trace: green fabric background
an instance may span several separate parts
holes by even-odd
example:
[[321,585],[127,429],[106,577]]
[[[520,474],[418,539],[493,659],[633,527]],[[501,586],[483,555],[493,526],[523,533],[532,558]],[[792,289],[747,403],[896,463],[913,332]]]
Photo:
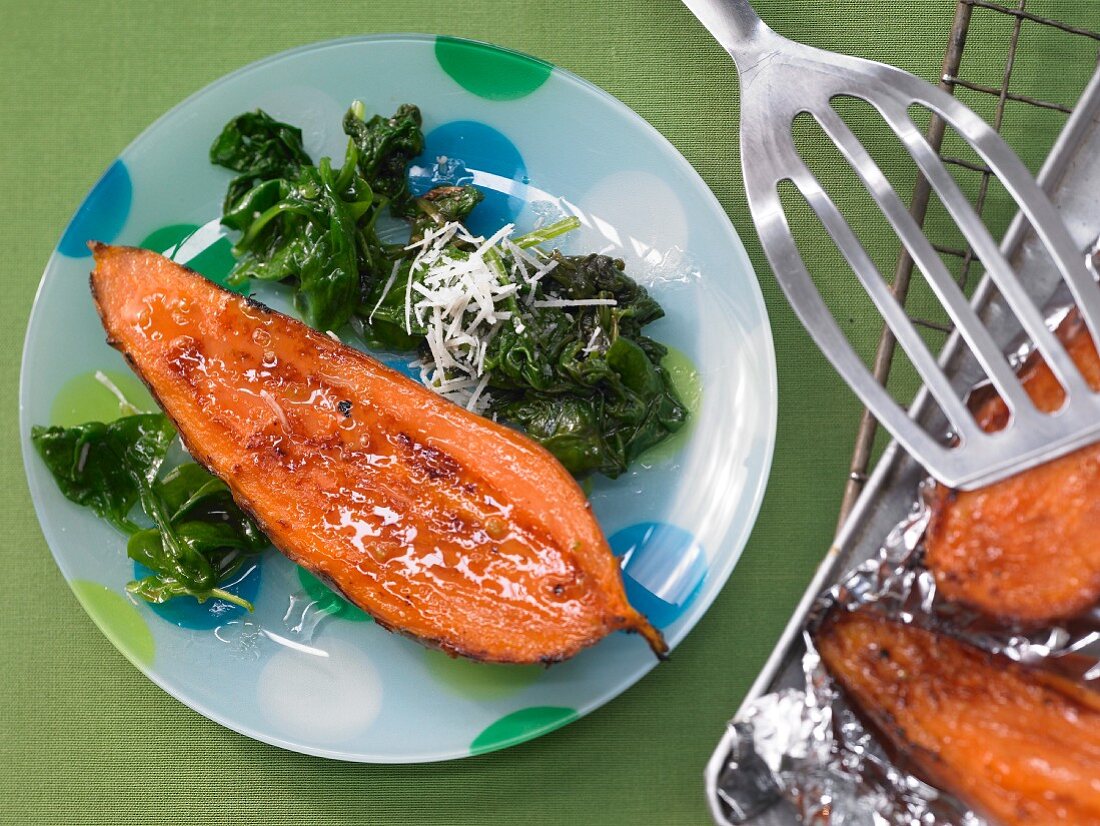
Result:
[[[0,230],[0,353],[3,568],[0,596],[0,822],[6,823],[657,824],[707,824],[700,772],[721,729],[765,659],[831,537],[858,415],[857,406],[803,333],[776,289],[746,215],[736,144],[735,76],[723,53],[676,0],[423,0],[195,2],[0,2],[0,193],[4,207]],[[127,664],[82,612],[53,563],[30,505],[17,442],[17,385],[22,336],[40,273],[68,218],[102,170],[151,121],[195,90],[246,63],[290,47],[343,34],[421,30],[488,40],[534,54],[578,73],[625,101],[669,138],[701,173],[740,229],[761,277],[776,340],[781,396],[777,451],[768,494],[750,545],[726,589],[670,662],[603,709],[549,736],[499,753],[442,764],[394,767],[340,764],[280,751],[218,727],[172,699]],[[781,32],[821,47],[894,63],[932,80],[937,75],[955,0],[873,3],[866,0],[758,0],[759,11]],[[1027,26],[1016,71],[1018,89],[1071,103],[1095,65],[1095,45]],[[819,245],[827,295],[866,351],[877,330],[856,290]],[[992,23],[970,45],[963,74],[985,83],[999,82],[1009,21],[978,10],[975,19]],[[1005,130],[1034,169],[1063,119],[1009,104]],[[1100,5],[1093,0],[1032,0],[1027,8],[1100,28]],[[821,147],[810,149],[841,200],[860,210],[860,199]],[[895,251],[887,234],[865,214],[860,227],[875,256],[891,267]],[[906,186],[898,156],[882,141],[883,165]],[[1002,225],[1010,211],[996,190],[991,197],[994,220]]]

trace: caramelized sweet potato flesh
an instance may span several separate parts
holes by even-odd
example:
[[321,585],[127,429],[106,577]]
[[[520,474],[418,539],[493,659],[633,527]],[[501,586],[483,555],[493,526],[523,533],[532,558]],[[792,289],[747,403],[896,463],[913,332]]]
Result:
[[821,630],[816,640],[823,661],[858,709],[896,751],[908,758],[924,778],[951,792],[983,816],[1002,824],[1100,824],[1100,702],[1088,689],[1060,690],[1057,680],[945,636],[858,612],[838,615]]
[[660,635],[626,600],[619,569],[578,485],[549,453],[519,433],[461,409],[365,355],[264,306],[225,291],[200,276],[152,252],[96,244],[92,292],[110,343],[122,352],[174,422],[193,457],[226,482],[240,505],[254,515],[279,550],[332,585],[383,625],[455,654],[488,661],[523,663],[560,661],[616,630],[640,631],[657,654],[666,650]]
[[[1095,444],[976,491],[960,492],[938,486],[932,494],[932,516],[926,538],[926,558],[941,593],[949,599],[968,604],[994,617],[1027,622],[1042,622],[1070,616],[1092,606],[1100,597],[1100,444]],[[1059,336],[1091,387],[1100,390],[1100,358],[1086,328],[1074,312],[1059,328]],[[1040,358],[1032,358],[1019,373],[1025,389],[1038,408],[1046,412],[1057,410],[1064,402],[1064,391],[1047,365]],[[978,407],[975,414],[980,425],[989,433],[1004,428],[1010,414],[1002,400],[994,395]]]

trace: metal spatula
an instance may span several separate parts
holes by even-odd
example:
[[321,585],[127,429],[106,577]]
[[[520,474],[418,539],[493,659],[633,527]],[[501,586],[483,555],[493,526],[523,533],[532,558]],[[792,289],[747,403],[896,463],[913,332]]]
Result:
[[[844,379],[898,442],[939,481],[954,488],[969,489],[986,485],[1100,439],[1100,396],[1093,393],[1021,284],[991,234],[911,118],[909,108],[915,104],[936,113],[973,147],[1021,208],[1067,284],[1095,341],[1100,341],[1100,293],[1060,217],[1023,164],[990,126],[949,94],[901,70],[878,63],[822,51],[790,41],[765,26],[746,0],[683,0],[736,62],[741,84],[741,155],[748,201],[765,253],[785,294],[807,330]],[[981,430],[844,218],[796,151],[791,124],[801,112],[812,116],[836,145],[874,198],[1012,414],[1010,426],[992,435]],[[836,97],[856,97],[871,104],[900,139],[968,241],[1022,327],[1067,392],[1065,405],[1055,414],[1043,414],[1033,406],[1009,364],[931,244],[879,168],[831,104]],[[947,417],[957,439],[949,446],[940,435],[927,432],[879,385],[849,343],[819,294],[798,250],[781,204],[778,185],[789,180],[804,196],[847,261]]]

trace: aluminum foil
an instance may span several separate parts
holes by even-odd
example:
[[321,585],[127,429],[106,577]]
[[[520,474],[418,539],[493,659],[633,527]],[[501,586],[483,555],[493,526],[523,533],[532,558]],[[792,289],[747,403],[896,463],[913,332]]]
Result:
[[[840,826],[855,824],[931,826],[985,823],[956,798],[921,781],[903,764],[891,759],[864,727],[822,665],[813,644],[813,634],[830,612],[848,610],[877,611],[896,621],[949,633],[978,647],[1025,664],[1037,664],[1100,689],[1100,609],[1066,622],[1040,628],[1012,627],[942,598],[924,561],[923,539],[930,517],[929,497],[934,483],[927,479],[920,487],[911,513],[891,530],[877,553],[819,596],[808,615],[803,634],[806,653],[801,661],[805,687],[766,694],[745,707],[731,725],[733,747],[718,780],[718,793],[733,823],[746,823],[784,800],[801,823]],[[1013,363],[1019,365],[1031,354],[1030,346],[1024,341],[1010,351]],[[1066,317],[1067,306],[1047,317],[1052,329]],[[1100,262],[1100,241],[1089,250],[1090,267]]]
[[896,824],[900,826],[934,826],[985,822],[955,798],[925,783],[887,755],[855,715],[820,662],[813,643],[813,632],[832,610],[878,610],[897,621],[939,630],[948,628],[955,637],[1022,663],[1038,663],[1084,682],[1100,680],[1100,618],[1097,613],[1055,626],[1027,630],[1010,628],[939,597],[932,573],[923,566],[923,536],[931,513],[925,501],[931,482],[924,484],[912,513],[892,530],[876,556],[860,565],[816,600],[803,634],[807,651],[801,663],[806,685],[801,690],[787,689],[760,697],[729,724],[737,735],[729,761],[719,780],[720,795],[732,814],[731,822],[746,822],[785,797],[803,823],[848,826],[852,824]]

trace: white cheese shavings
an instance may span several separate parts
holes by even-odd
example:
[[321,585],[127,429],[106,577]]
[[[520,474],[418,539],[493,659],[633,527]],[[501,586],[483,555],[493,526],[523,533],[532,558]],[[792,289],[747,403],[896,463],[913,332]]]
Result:
[[583,355],[588,355],[601,349],[601,340],[605,338],[602,328],[595,327],[586,345],[582,350]]
[[615,299],[544,299],[532,301],[532,306],[537,307],[548,307],[561,308],[574,307],[597,306],[614,306],[618,303]]
[[[415,252],[405,290],[404,320],[406,332],[423,331],[429,354],[418,363],[421,380],[428,388],[473,411],[484,412],[491,400],[485,363],[490,343],[507,321],[520,333],[526,328],[519,310],[535,307],[615,306],[615,299],[534,299],[536,285],[559,264],[540,250],[525,250],[511,240],[515,225],[509,224],[488,237],[471,235],[460,223],[450,222],[426,232],[421,239],[404,247]],[[474,248],[470,251],[460,251],[451,246],[457,238]],[[396,266],[382,293],[389,293],[397,276]]]
[[368,323],[373,322],[374,315],[380,307],[389,291],[393,285],[395,281],[400,268],[400,261],[395,261],[388,279],[382,291],[381,296],[368,317]]
[[477,411],[477,405],[489,381],[489,375],[485,374],[478,383],[466,405],[467,410]]

